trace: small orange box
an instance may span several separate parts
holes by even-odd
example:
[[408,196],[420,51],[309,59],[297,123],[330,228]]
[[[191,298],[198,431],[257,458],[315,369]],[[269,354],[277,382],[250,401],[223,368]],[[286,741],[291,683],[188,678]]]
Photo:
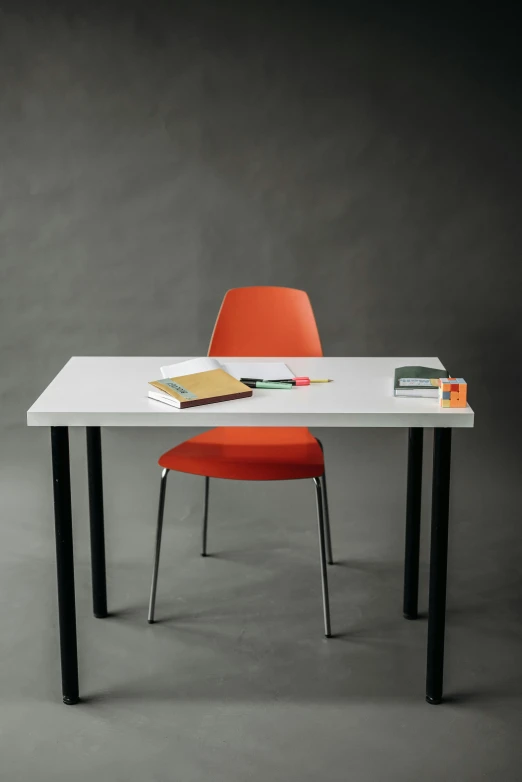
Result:
[[441,407],[448,408],[465,408],[467,405],[467,382],[462,378],[455,378],[443,378],[439,379],[439,402]]

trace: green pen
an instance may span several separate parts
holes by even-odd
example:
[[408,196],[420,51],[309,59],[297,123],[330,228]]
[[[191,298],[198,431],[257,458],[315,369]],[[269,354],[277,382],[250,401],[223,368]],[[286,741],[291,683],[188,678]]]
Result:
[[291,383],[276,382],[266,381],[241,380],[244,384],[251,388],[270,389],[292,389],[293,387]]

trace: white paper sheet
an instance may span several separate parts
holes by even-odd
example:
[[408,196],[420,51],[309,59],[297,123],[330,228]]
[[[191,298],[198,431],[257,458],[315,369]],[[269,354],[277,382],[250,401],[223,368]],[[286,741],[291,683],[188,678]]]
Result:
[[189,375],[222,368],[220,362],[212,358],[204,357],[181,362],[167,366],[161,367],[161,373],[163,378],[177,377]]
[[203,357],[161,367],[162,378],[177,377],[221,368],[237,379],[244,378],[253,378],[265,380],[274,380],[291,379],[296,377],[284,362],[250,362],[240,361],[220,362],[215,358]]
[[237,379],[244,378],[254,378],[264,380],[274,380],[291,379],[295,377],[294,373],[290,370],[286,364],[282,362],[253,362],[236,361],[232,362],[223,362],[222,367],[231,375]]

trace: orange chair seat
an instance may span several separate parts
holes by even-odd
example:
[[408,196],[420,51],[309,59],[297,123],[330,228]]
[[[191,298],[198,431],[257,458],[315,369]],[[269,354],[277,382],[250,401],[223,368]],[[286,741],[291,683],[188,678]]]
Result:
[[324,461],[322,449],[306,427],[219,427],[191,438],[162,455],[159,460],[159,465],[170,470],[222,479],[267,481],[311,478],[322,476],[324,471]]

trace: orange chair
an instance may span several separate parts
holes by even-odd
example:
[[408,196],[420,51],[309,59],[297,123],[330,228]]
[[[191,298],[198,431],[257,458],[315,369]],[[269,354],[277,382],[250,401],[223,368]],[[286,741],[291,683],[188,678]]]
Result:
[[[163,469],[161,481],[154,565],[148,616],[149,624],[154,622],[155,605],[167,478],[169,470],[204,476],[205,480],[202,556],[207,556],[209,478],[264,481],[271,480],[313,479],[316,488],[325,635],[331,637],[327,568],[327,563],[332,564],[331,537],[323,449],[321,444],[305,427],[218,427],[182,443],[161,456],[158,463]],[[215,326],[208,353],[211,357],[247,357],[322,356],[322,349],[312,308],[307,294],[300,290],[278,287],[251,287],[230,290],[225,296]]]

